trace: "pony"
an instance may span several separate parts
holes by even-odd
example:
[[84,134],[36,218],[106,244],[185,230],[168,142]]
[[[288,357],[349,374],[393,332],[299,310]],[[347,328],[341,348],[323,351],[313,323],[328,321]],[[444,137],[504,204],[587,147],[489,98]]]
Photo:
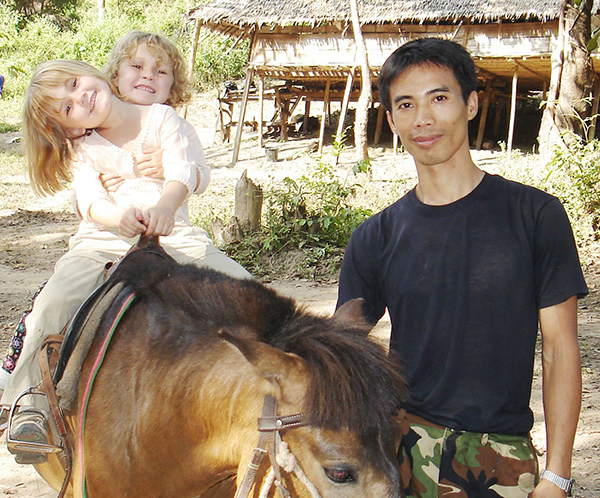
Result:
[[35,465],[38,472],[56,490],[63,488],[68,496],[96,498],[203,497],[272,497],[371,498],[400,498],[398,459],[399,431],[395,417],[407,392],[400,365],[384,346],[368,336],[371,327],[363,320],[361,300],[348,302],[331,317],[318,316],[255,280],[236,280],[216,271],[175,263],[155,242],[149,241],[150,252],[138,251],[134,262],[127,263],[129,255],[116,268],[123,287],[132,293],[128,306],[112,324],[108,346],[105,334],[96,334],[81,369],[81,378],[73,407],[64,412],[69,437],[73,442],[73,472],[66,475],[64,454],[52,452],[45,463]]

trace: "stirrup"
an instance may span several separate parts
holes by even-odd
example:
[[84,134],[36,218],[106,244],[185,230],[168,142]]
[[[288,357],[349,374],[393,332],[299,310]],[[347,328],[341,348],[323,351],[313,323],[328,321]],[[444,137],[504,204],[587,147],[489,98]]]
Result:
[[15,454],[20,453],[42,453],[46,454],[51,453],[59,453],[63,451],[63,447],[58,445],[39,443],[17,440],[12,438],[11,434],[13,426],[13,420],[18,408],[18,401],[26,395],[38,395],[47,396],[44,392],[35,387],[30,387],[19,394],[12,404],[8,418],[6,434],[7,447],[11,453]]

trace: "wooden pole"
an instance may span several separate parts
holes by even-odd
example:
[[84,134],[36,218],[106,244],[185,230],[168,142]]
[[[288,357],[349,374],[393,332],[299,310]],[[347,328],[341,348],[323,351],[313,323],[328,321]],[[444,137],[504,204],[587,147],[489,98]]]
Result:
[[[200,32],[201,27],[199,19],[195,19],[195,23],[194,34],[193,34],[191,51],[189,63],[189,80],[193,82],[194,69]],[[184,119],[186,119],[188,110],[188,104],[186,104],[184,110]]]
[[357,161],[369,161],[367,137],[368,113],[369,106],[372,96],[372,88],[371,71],[369,66],[368,57],[359,17],[357,0],[350,0],[351,17],[357,57],[361,68],[361,92],[356,107],[355,125],[354,129],[355,139],[356,156]]
[[305,103],[304,121],[302,127],[303,132],[306,134],[308,133],[309,120],[310,116],[310,110],[311,102],[309,98],[306,98]]
[[350,100],[354,78],[355,68],[353,67],[348,75],[340,113],[336,134],[336,140],[339,141],[344,130],[344,126]]
[[260,74],[259,85],[259,110],[258,133],[258,144],[259,148],[263,148],[263,122],[264,108],[263,110],[264,104],[264,76]]
[[240,113],[237,125],[236,131],[236,135],[234,145],[233,155],[230,167],[235,165],[238,159],[242,133],[249,93],[252,80],[254,72],[254,68],[248,68],[247,73],[242,101],[240,109]]
[[480,150],[482,147],[486,123],[490,100],[491,95],[492,79],[487,77],[485,84],[484,98],[481,112],[477,138],[476,141],[476,149]]
[[513,75],[512,83],[511,102],[510,118],[509,125],[509,129],[507,141],[507,150],[509,157],[512,150],[516,114],[517,94],[518,74],[518,70],[516,66]]
[[497,100],[495,108],[494,123],[494,127],[493,134],[494,140],[498,140],[500,136],[500,126],[502,118],[503,108],[505,103],[504,99],[500,100]]
[[330,80],[326,80],[325,94],[324,98],[323,107],[322,117],[320,125],[319,141],[318,148],[318,153],[321,154],[323,149],[324,137],[326,121],[328,109],[329,102],[330,86]]
[[385,110],[384,108],[380,103],[378,107],[376,127],[374,139],[374,143],[375,145],[379,144],[381,137],[382,131],[383,121],[385,114]]

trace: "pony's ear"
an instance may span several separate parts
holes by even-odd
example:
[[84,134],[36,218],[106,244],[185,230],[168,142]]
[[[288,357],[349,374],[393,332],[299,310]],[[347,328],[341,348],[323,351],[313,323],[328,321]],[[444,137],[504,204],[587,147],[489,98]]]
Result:
[[365,320],[364,311],[363,312],[365,300],[361,298],[356,298],[345,303],[335,311],[333,318],[336,322],[355,327],[366,327],[366,335],[373,327]]
[[268,380],[281,379],[290,369],[295,368],[300,360],[298,356],[280,350],[266,344],[256,339],[247,331],[243,329],[238,332],[233,332],[226,329],[221,329],[218,333],[221,337],[238,349],[251,364]]

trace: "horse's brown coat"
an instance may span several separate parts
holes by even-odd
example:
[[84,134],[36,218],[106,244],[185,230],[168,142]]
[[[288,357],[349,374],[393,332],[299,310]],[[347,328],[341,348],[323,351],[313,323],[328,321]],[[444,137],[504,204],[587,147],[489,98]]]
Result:
[[[85,468],[88,497],[161,497],[232,496],[232,486],[218,483],[235,475],[240,479],[258,438],[257,423],[266,393],[278,399],[278,414],[307,413],[309,426],[286,431],[283,437],[310,480],[314,483],[323,498],[400,497],[395,455],[397,434],[392,416],[406,392],[397,364],[388,357],[384,348],[367,338],[369,328],[358,318],[359,303],[348,304],[335,318],[318,317],[297,308],[294,302],[253,281],[235,280],[209,270],[173,265],[166,277],[139,292],[139,296],[121,322],[98,375],[89,404],[85,436]],[[355,481],[347,483],[334,483],[326,473],[350,471]],[[294,479],[285,479],[293,496],[307,496],[305,488]],[[153,271],[142,263],[125,277],[134,286],[136,273]],[[52,459],[38,470],[45,476],[57,464]],[[82,496],[77,479],[74,484],[75,496]],[[258,473],[264,477],[266,466]]]

